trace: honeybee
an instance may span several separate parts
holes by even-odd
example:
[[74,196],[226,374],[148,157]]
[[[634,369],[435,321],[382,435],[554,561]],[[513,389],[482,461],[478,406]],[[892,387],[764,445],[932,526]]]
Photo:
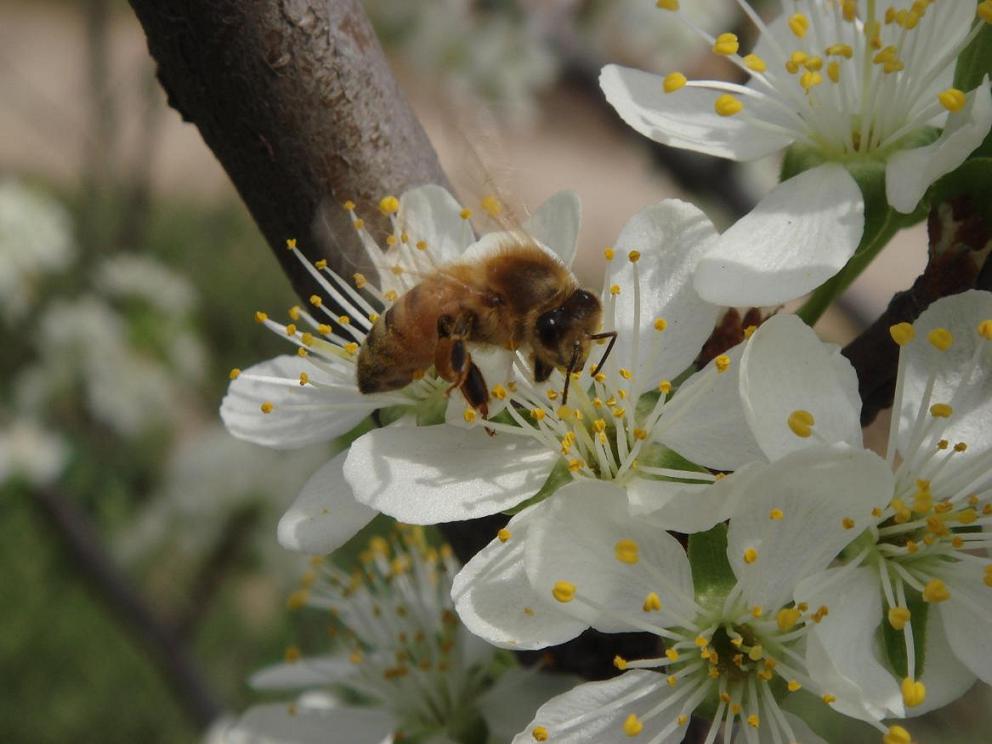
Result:
[[473,343],[529,350],[536,382],[545,382],[556,368],[566,373],[562,403],[566,403],[571,373],[584,367],[592,341],[609,338],[610,342],[594,373],[603,365],[616,340],[616,331],[598,332],[602,319],[602,306],[597,296],[580,287],[574,275],[563,263],[530,240],[520,236],[477,260],[450,264],[429,275],[399,298],[373,325],[358,353],[357,384],[362,393],[392,391],[406,386],[432,364],[439,376],[452,384],[448,392],[458,388],[471,406],[487,417],[490,392],[479,368],[474,364],[466,344]]

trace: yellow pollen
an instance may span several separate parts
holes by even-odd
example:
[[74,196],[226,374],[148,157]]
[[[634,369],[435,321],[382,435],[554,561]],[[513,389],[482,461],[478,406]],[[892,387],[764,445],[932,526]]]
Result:
[[827,74],[832,83],[839,83],[841,70],[839,62],[833,61],[827,65]]
[[807,91],[823,83],[823,79],[821,73],[810,71],[805,72],[800,79],[800,85]]
[[638,563],[639,559],[639,547],[636,541],[629,539],[620,539],[615,546],[615,556],[618,561],[630,565],[634,565]]
[[469,220],[472,216],[472,212],[469,208],[464,208],[460,211],[459,216],[464,220]]
[[723,117],[731,117],[741,112],[744,108],[743,103],[731,94],[722,94],[714,101],[714,109],[717,114]]
[[390,267],[390,272],[397,276],[403,275],[404,271],[403,267],[399,265],[394,265]]
[[382,213],[386,215],[392,214],[398,211],[399,207],[399,201],[395,196],[387,195],[379,201],[379,208]]
[[475,421],[477,417],[476,411],[472,408],[466,408],[463,414],[463,418],[466,423],[471,423]]
[[354,202],[350,200],[346,200],[342,205],[345,210],[350,212],[355,210],[356,206]]
[[842,524],[843,528],[849,530],[855,528],[855,520],[849,517],[844,517],[842,520]]
[[743,62],[748,69],[754,72],[763,73],[767,70],[767,64],[759,55],[752,53],[747,55],[743,58]]
[[355,273],[353,276],[353,280],[357,288],[360,289],[364,288],[367,284],[367,279],[363,274],[359,273]]
[[391,234],[386,237],[386,243],[388,247],[394,247],[398,244],[399,240],[396,236]]
[[666,94],[669,94],[681,89],[687,84],[687,79],[685,75],[680,72],[672,72],[665,76],[663,83],[663,89]]
[[682,713],[680,713],[677,718],[676,721],[679,726],[686,726],[689,720],[689,715]]
[[966,442],[957,442],[953,448],[955,452],[962,453],[966,451],[968,446]]
[[319,324],[317,328],[318,332],[323,335],[329,335],[332,333],[332,329],[330,325],[326,324]]
[[646,440],[648,436],[648,432],[641,428],[635,428],[633,431],[633,435],[636,440],[642,441]]
[[609,247],[604,248],[603,253],[605,260],[610,261],[614,258],[615,252],[613,248],[608,246]]
[[788,681],[787,688],[789,692],[796,692],[801,689],[802,686],[797,680],[793,679]]
[[963,109],[967,101],[965,93],[958,89],[954,88],[950,88],[938,94],[938,100],[943,107],[950,112],[958,112]]
[[641,256],[640,252],[636,250],[631,250],[628,254],[628,260],[632,263],[638,262]]
[[614,417],[618,418],[622,418],[625,414],[625,409],[618,407],[614,407],[611,412]]
[[309,381],[309,375],[305,372],[301,372],[299,376],[299,384],[304,387]]
[[788,21],[789,28],[796,37],[800,38],[804,38],[809,29],[810,21],[806,16],[800,13],[797,13],[790,17]]
[[314,294],[309,297],[310,304],[316,307],[321,307],[322,303],[322,298],[318,295]]
[[315,269],[322,270],[326,269],[328,265],[328,261],[325,259],[320,259],[314,263]]
[[625,720],[623,724],[623,732],[629,737],[635,737],[643,731],[644,725],[635,714],[631,713]]
[[264,323],[268,319],[268,315],[264,312],[260,311],[257,311],[254,316],[257,323]]
[[784,517],[784,512],[779,508],[772,508],[769,514],[769,519],[775,521],[781,521]]
[[[992,319],[982,321],[978,326],[977,329],[978,334],[985,340],[992,340]],[[988,1],[992,2],[992,0]]]
[[241,372],[240,368],[233,368],[229,374],[229,380],[236,380],[240,376]]
[[719,55],[723,55],[727,56],[737,54],[739,47],[739,42],[738,38],[735,34],[727,32],[721,34],[717,37],[713,46],[713,52]]
[[742,710],[742,706],[738,703],[733,703],[730,708],[732,715],[737,716],[741,714]]
[[836,702],[836,697],[829,693],[823,694],[821,699],[828,705],[830,705]]
[[271,413],[274,409],[274,404],[268,401],[264,401],[260,406],[260,409],[263,414],[267,414]]
[[753,728],[758,728],[760,724],[760,720],[758,714],[752,714],[747,717],[746,721],[749,726]]
[[852,46],[845,44],[834,44],[826,48],[826,54],[830,56],[839,56],[850,60],[853,57],[854,51]]
[[663,318],[656,318],[653,325],[655,330],[659,332],[663,332],[667,329],[668,325],[667,321]]
[[929,342],[936,348],[941,351],[947,351],[953,344],[954,338],[949,330],[942,328],[935,328],[928,333],[927,337]]
[[493,396],[499,400],[504,400],[507,395],[507,391],[505,387],[499,384],[497,384],[491,391]]
[[758,558],[758,553],[756,549],[752,547],[748,547],[744,552],[743,556],[743,560],[749,565],[755,563]]
[[623,379],[628,380],[632,379],[632,374],[629,369],[623,368],[618,369],[618,373]]
[[559,580],[555,584],[552,590],[552,595],[557,602],[564,603],[571,602],[575,597],[576,587],[573,583],[563,580]]
[[977,13],[978,17],[987,23],[992,25],[992,0],[985,0],[978,6]]
[[992,564],[987,564],[983,571],[983,583],[988,587],[992,588]]
[[950,592],[945,583],[939,579],[934,578],[928,581],[923,590],[923,598],[925,602],[934,604],[946,601],[951,597]]
[[785,632],[791,629],[801,619],[802,613],[798,608],[782,608],[777,614],[776,619],[779,630]]
[[786,62],[786,70],[791,74],[796,74],[804,64],[808,58],[808,56],[805,52],[799,51],[794,51]]
[[547,398],[552,401],[556,401],[559,396],[558,392],[552,389],[548,389],[546,393]]
[[308,350],[302,347],[297,348],[297,355],[302,358],[302,357],[306,357],[308,354]]
[[506,543],[510,539],[512,535],[510,531],[506,528],[502,528],[497,532],[497,537],[502,543]]
[[669,687],[673,688],[677,686],[678,681],[678,677],[673,674],[666,677],[666,683]]
[[356,342],[349,342],[342,347],[345,352],[352,355],[358,352],[359,347]]
[[428,247],[428,243],[423,240],[418,240],[415,244],[416,248],[421,251],[426,251]]
[[756,619],[760,619],[764,614],[763,607],[759,605],[755,605],[755,606],[751,608],[751,615]]
[[611,295],[615,296],[619,294],[621,292],[621,288],[619,284],[615,284],[611,285],[610,290]]
[[669,11],[675,11],[679,10],[680,6],[679,0],[657,0],[656,5],[657,8]]
[[668,648],[665,652],[665,656],[671,661],[677,661],[680,657],[678,650],[674,648]]
[[654,592],[650,592],[646,596],[642,605],[642,610],[645,612],[660,611],[662,607],[662,603],[658,594]]
[[705,648],[708,644],[708,639],[700,635],[694,639],[694,643],[697,647],[701,648]]
[[481,201],[481,207],[486,213],[492,217],[497,217],[503,212],[503,206],[497,197],[493,195],[486,195]]
[[718,356],[713,360],[718,373],[723,373],[727,371],[731,364],[731,358],[727,355],[723,354]]
[[904,728],[898,725],[894,725],[888,728],[887,732],[882,736],[882,744],[913,744],[912,739],[908,731]]
[[792,412],[789,416],[787,422],[790,429],[795,435],[801,438],[809,438],[812,434],[812,430],[815,423],[815,418],[810,412],[800,409]]
[[291,593],[287,599],[287,608],[290,610],[298,610],[305,606],[308,600],[308,592],[304,589],[300,589]]
[[659,381],[658,390],[661,394],[668,396],[672,389],[672,385],[670,381],[666,380]]
[[930,412],[933,417],[938,418],[949,418],[953,413],[953,409],[950,405],[942,403],[935,403],[930,408]]
[[288,314],[291,320],[295,321],[299,320],[301,313],[301,309],[297,306],[293,306],[288,309]]
[[532,730],[532,736],[534,740],[539,742],[543,742],[547,741],[549,736],[547,728],[543,726],[535,726]]
[[364,230],[364,220],[359,218],[353,221],[353,228],[358,231]]
[[626,670],[628,664],[627,660],[620,656],[616,655],[613,660],[613,664],[615,668],[621,671]]
[[542,421],[545,417],[546,413],[545,413],[544,409],[539,408],[535,408],[531,410],[531,417],[537,421]]
[[907,707],[911,708],[919,706],[925,701],[926,695],[926,689],[923,683],[906,676],[901,683],[901,690],[904,702]]

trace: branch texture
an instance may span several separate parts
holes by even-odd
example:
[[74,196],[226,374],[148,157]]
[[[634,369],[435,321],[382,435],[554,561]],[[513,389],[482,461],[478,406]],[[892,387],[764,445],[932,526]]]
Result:
[[447,184],[435,153],[393,78],[380,45],[358,0],[129,0],[145,31],[169,104],[197,128],[230,177],[300,297],[305,300],[315,288],[305,270],[284,247],[287,238],[297,238],[302,249],[311,259],[325,258],[344,275],[370,270],[347,214],[338,205],[352,199],[367,218],[377,214],[378,198],[425,182]]

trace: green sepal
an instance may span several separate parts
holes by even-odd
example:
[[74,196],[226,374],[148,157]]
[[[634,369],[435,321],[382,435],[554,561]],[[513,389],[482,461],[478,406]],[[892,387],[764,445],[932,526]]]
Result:
[[533,505],[537,504],[553,495],[558,489],[573,480],[567,465],[563,460],[559,460],[538,492],[532,497],[503,512],[507,515],[514,515]]
[[727,556],[727,525],[719,524],[707,531],[690,535],[688,541],[688,553],[696,598],[703,604],[709,604],[708,599],[724,598],[737,582]]
[[[914,646],[915,664],[915,678],[919,679],[923,674],[925,662],[929,604],[923,601],[922,597],[918,593],[914,595],[907,595],[907,607],[911,614],[911,623]],[[883,644],[890,664],[897,677],[901,679],[909,675],[904,637],[904,632],[893,629],[889,623],[886,616],[881,624]]]

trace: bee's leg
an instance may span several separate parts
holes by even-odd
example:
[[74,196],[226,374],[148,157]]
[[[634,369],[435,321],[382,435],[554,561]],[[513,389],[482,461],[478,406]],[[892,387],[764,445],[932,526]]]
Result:
[[478,366],[473,363],[469,362],[465,376],[459,387],[467,402],[481,414],[484,418],[488,416],[489,391],[485,380]]
[[468,375],[471,364],[471,357],[466,346],[472,319],[466,315],[455,317],[448,315],[441,315],[437,321],[438,341],[435,350],[435,369],[440,377],[452,383],[447,392],[449,393],[462,385]]

